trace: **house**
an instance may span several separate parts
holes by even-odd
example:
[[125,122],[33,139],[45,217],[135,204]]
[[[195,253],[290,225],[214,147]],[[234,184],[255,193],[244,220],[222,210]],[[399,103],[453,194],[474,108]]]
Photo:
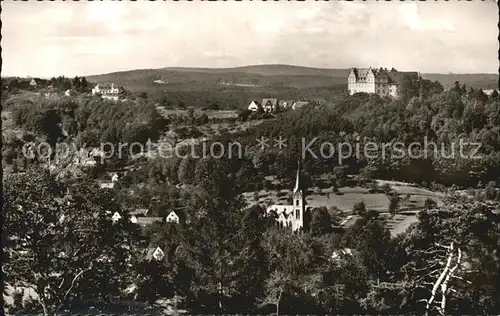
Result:
[[116,172],[112,174],[111,178],[111,182],[113,182],[113,183],[118,181],[119,180],[119,176]]
[[258,109],[262,106],[261,105],[258,101],[253,100],[255,101],[252,101],[248,107],[248,110],[255,112],[259,110]]
[[77,94],[77,92],[76,91],[72,89],[69,89],[65,91],[65,96],[76,96]]
[[30,86],[35,87],[37,86],[37,81],[36,83],[35,79],[32,79],[30,82]]
[[115,185],[115,183],[106,181],[98,181],[99,185],[100,188],[103,189],[113,189]]
[[115,223],[121,219],[122,218],[120,214],[117,212],[115,212],[112,217],[113,218],[111,218],[114,223]]
[[120,97],[119,95],[113,95],[103,94],[105,95],[101,95],[101,98],[114,101],[118,101]]
[[331,257],[330,258],[331,261],[337,264],[339,264],[344,260],[348,258],[353,258],[356,254],[356,253],[353,249],[349,248],[344,248],[340,249],[334,250]]
[[161,217],[152,217],[140,216],[132,215],[130,219],[131,222],[135,224],[137,224],[141,226],[147,226],[152,225],[152,224],[157,222],[161,223],[165,221],[165,218]]
[[300,178],[300,166],[299,166],[296,177],[296,181],[294,189],[292,195],[292,205],[273,205],[269,206],[266,210],[266,214],[269,214],[273,212],[278,216],[276,220],[279,226],[292,229],[292,231],[297,231],[301,229],[306,226],[306,222],[305,217],[309,215],[310,209],[306,204],[305,196],[304,191],[301,187]]
[[178,225],[179,221],[179,217],[175,211],[171,211],[167,217],[166,216],[166,221],[167,223],[172,222],[177,223]]
[[398,88],[405,77],[407,77],[413,80],[418,80],[419,76],[418,72],[400,72],[393,68],[389,71],[385,68],[375,69],[377,68],[352,68],[348,77],[348,89],[350,95],[361,92],[377,94],[381,96],[390,96],[396,98],[398,97]]
[[104,84],[97,84],[92,90],[92,95],[100,94],[101,95],[109,95],[118,94],[120,93],[120,89],[113,83],[110,84],[108,83]]
[[278,100],[275,98],[266,98],[262,99],[261,105],[263,108],[265,112],[270,112],[275,111],[278,107]]
[[281,100],[278,102],[279,108],[285,109],[288,108],[291,108],[294,102],[293,100]]
[[293,110],[301,108],[310,104],[310,102],[308,101],[297,101],[292,104],[292,108]]
[[484,93],[489,96],[495,91],[498,93],[500,91],[497,89],[485,89],[487,90],[483,90],[483,94]]
[[97,84],[92,90],[92,95],[99,95],[102,97],[100,98],[116,101],[118,101],[122,92],[120,88],[119,88],[113,83],[109,84]]
[[159,247],[155,248],[149,248],[146,255],[146,260],[150,261],[154,259],[154,260],[159,261],[163,260],[165,256],[164,251]]

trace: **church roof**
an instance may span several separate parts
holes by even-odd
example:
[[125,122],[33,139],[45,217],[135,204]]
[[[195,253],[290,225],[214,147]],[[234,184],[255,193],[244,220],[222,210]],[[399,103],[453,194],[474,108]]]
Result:
[[272,211],[276,212],[277,215],[279,215],[283,213],[285,214],[289,214],[293,212],[294,205],[271,205],[267,208],[266,212],[268,213]]

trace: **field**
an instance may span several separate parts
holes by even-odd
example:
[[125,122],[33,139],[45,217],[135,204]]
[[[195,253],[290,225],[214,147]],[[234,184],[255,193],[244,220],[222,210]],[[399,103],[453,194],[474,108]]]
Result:
[[[389,201],[385,193],[369,193],[368,189],[360,187],[344,187],[339,189],[339,193],[334,193],[332,188],[322,189],[315,187],[311,188],[306,198],[307,204],[314,207],[337,207],[344,215],[344,222],[342,223],[344,227],[352,225],[359,216],[351,214],[354,206],[358,202],[364,202],[367,210],[374,210],[378,212],[383,216],[387,218],[388,223],[388,227],[393,235],[401,233],[409,226],[417,221],[417,214],[422,209],[427,198],[431,198],[441,206],[444,195],[441,193],[431,191],[404,183],[376,180],[380,184],[388,183],[391,187],[392,191],[398,193],[402,199],[400,205],[400,210],[398,214],[393,217],[389,217]],[[281,204],[288,204],[287,200],[292,194],[291,190],[268,191],[263,190],[256,192],[258,196],[257,202],[262,205]],[[244,192],[243,196],[249,204],[255,203],[255,192]]]

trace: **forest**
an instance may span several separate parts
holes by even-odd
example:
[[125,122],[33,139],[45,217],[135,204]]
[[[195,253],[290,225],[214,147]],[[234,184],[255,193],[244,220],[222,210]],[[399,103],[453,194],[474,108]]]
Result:
[[[196,159],[187,147],[180,150],[181,157],[119,161],[114,158],[91,169],[85,177],[70,181],[32,161],[4,178],[4,278],[9,286],[17,286],[9,311],[23,314],[42,311],[46,315],[87,306],[92,302],[107,304],[116,299],[153,304],[161,299],[168,299],[174,308],[192,314],[428,314],[500,314],[500,214],[498,187],[500,144],[498,136],[500,99],[497,92],[489,96],[458,83],[446,91],[438,82],[421,80],[415,85],[407,82],[402,87],[400,100],[364,94],[338,95],[331,102],[279,113],[250,128],[230,134],[222,133],[207,142],[239,142],[248,148],[244,156]],[[337,156],[318,160],[310,155],[301,160],[305,188],[324,174],[334,174],[332,185],[344,186],[348,175],[356,175],[359,182],[374,179],[403,180],[434,189],[451,187],[442,206],[430,200],[418,215],[419,221],[398,236],[391,236],[384,216],[359,204],[354,208],[359,218],[351,227],[341,227],[338,214],[320,206],[312,210],[310,224],[297,234],[277,228],[273,214],[265,216],[263,206],[245,202],[241,193],[254,190],[273,190],[265,176],[276,175],[282,186],[290,186],[300,159],[302,138],[336,142],[423,142],[425,138],[442,145],[460,141],[481,142],[480,159],[434,156],[423,159],[377,159],[352,157],[339,166]],[[192,110],[187,117],[161,117],[152,102],[145,99],[116,103],[96,99],[70,97],[38,100],[12,109],[15,125],[27,131],[20,139],[7,139],[3,154],[18,162],[22,142],[41,137],[52,144],[62,140],[97,145],[101,142],[144,142],[148,139],[157,140],[172,127],[182,123],[188,126],[210,124],[206,117],[195,117]],[[130,222],[130,209],[149,208],[153,216],[164,216],[174,208],[184,215],[180,224],[158,223],[142,229]],[[130,167],[113,189],[100,189],[95,182],[120,165]],[[272,138],[280,136],[288,140],[288,146],[281,151],[275,148],[261,149],[254,141],[261,136]],[[485,190],[485,194],[475,199],[457,194],[457,188]],[[165,253],[164,259],[156,260],[147,257],[146,251],[157,246]],[[30,289],[37,294],[36,300],[23,299],[23,290]],[[120,212],[122,219],[114,223],[109,219],[114,212]]]

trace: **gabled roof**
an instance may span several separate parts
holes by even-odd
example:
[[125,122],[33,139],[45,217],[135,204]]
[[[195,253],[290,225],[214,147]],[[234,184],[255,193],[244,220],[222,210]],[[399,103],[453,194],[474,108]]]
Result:
[[418,79],[418,73],[416,72],[400,72],[393,70],[395,71],[390,70],[392,71],[387,72],[387,74],[393,84],[394,83],[399,84],[403,79],[406,76],[408,76],[414,79]]
[[185,208],[175,208],[169,211],[167,216],[171,214],[170,213],[174,212],[177,216],[181,222],[185,222],[190,220],[190,218],[188,212],[186,212]]
[[309,105],[311,103],[308,101],[297,101],[295,102],[294,102],[292,106],[295,108],[299,108],[303,106]]
[[164,251],[159,247],[155,247],[157,248],[148,248],[147,251],[146,256],[146,260],[150,261],[156,258],[154,258],[155,253],[160,254],[161,254],[163,260],[164,256]]
[[95,86],[97,87],[101,90],[109,90],[113,88],[118,88],[118,86],[113,83],[100,83]]
[[289,214],[293,212],[294,206],[292,205],[272,205],[267,208],[266,213],[268,213],[272,211],[275,211],[278,216],[283,213],[285,214]]
[[139,225],[143,225],[141,226],[150,225],[156,222],[164,222],[165,220],[165,218],[161,217],[147,217],[143,216],[139,217],[136,216],[138,226]]
[[278,100],[275,98],[263,98],[261,103],[263,107],[267,106],[268,104],[269,103],[270,103],[272,107],[276,107],[277,103],[278,105]]

